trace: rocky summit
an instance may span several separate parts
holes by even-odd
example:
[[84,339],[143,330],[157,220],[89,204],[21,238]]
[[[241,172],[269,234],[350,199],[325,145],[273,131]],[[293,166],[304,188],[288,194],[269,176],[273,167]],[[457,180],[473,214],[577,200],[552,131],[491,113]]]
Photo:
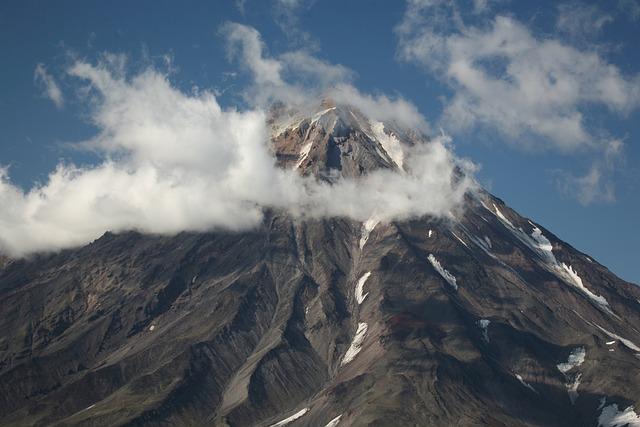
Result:
[[[262,226],[247,232],[216,231],[163,236],[110,232],[85,247],[20,259],[0,258],[0,425],[7,426],[521,426],[637,426],[640,396],[640,288],[618,278],[609,270],[483,190],[467,195],[463,208],[445,218],[424,217],[403,221],[298,218],[277,210],[266,210]],[[279,165],[327,182],[358,177],[380,168],[405,170],[403,147],[429,143],[425,136],[392,123],[375,122],[350,107],[327,102],[308,115],[275,107],[271,117],[272,149]]]

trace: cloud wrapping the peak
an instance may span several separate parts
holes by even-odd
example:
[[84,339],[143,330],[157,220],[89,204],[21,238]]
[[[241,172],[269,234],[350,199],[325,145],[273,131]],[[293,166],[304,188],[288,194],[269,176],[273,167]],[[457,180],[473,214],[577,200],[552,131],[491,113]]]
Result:
[[[359,179],[341,179],[333,184],[302,176],[294,170],[278,168],[270,148],[265,109],[258,106],[243,110],[222,108],[212,92],[185,93],[172,85],[167,75],[152,68],[128,76],[125,57],[108,55],[98,65],[79,61],[68,68],[69,81],[81,83],[90,119],[98,131],[93,137],[78,144],[97,153],[103,160],[93,166],[81,167],[71,164],[60,164],[43,183],[26,191],[12,184],[7,169],[0,169],[0,251],[15,256],[82,245],[109,231],[137,230],[152,233],[213,230],[245,230],[260,225],[265,207],[278,209],[300,218],[338,216],[364,221],[373,216],[383,221],[425,215],[443,216],[460,207],[466,193],[476,187],[470,176],[457,179],[455,170],[459,163],[452,153],[445,137],[406,148],[407,173],[378,169]],[[259,34],[249,28],[235,27],[246,51],[241,52],[246,63],[255,70],[266,70],[265,77],[254,82],[261,89],[266,86],[293,90],[294,86],[284,81],[279,74],[293,62],[305,72],[298,61],[309,62],[310,58],[290,55],[282,62],[263,56]],[[363,95],[346,85],[342,90],[348,97],[355,96],[363,110],[376,110],[377,117],[412,116],[411,123],[420,126],[421,117],[411,104],[381,96]],[[307,90],[300,82],[300,96],[317,95],[317,90]],[[311,99],[300,99],[310,105]]]
[[402,98],[398,98],[392,99],[382,94],[376,96],[368,94],[363,94],[354,87],[346,84],[342,84],[334,87],[327,91],[328,96],[333,99],[338,103],[349,104],[361,111],[366,115],[378,121],[399,123],[405,127],[419,131],[428,134],[432,131],[430,125],[414,104]]

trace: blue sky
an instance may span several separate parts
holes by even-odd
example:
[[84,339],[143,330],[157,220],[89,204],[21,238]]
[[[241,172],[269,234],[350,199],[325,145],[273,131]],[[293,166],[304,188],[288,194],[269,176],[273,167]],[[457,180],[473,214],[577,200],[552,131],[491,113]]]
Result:
[[[0,91],[0,164],[7,166],[11,182],[25,190],[44,183],[59,164],[90,165],[101,161],[98,153],[74,148],[70,143],[89,140],[101,131],[83,85],[67,73],[73,63],[98,64],[109,54],[126,54],[129,76],[152,66],[165,72],[174,88],[186,92],[211,91],[222,108],[254,109],[246,88],[257,85],[249,62],[231,48],[227,22],[256,30],[263,43],[262,57],[283,62],[286,52],[302,52],[339,71],[337,75],[364,94],[383,95],[414,104],[436,134],[442,128],[453,137],[455,152],[482,166],[477,175],[482,184],[525,216],[531,217],[571,244],[589,254],[627,280],[640,283],[639,245],[640,179],[638,138],[640,134],[640,55],[636,46],[640,36],[640,3],[636,0],[600,2],[433,1],[356,1],[248,0],[175,2],[164,1],[114,2],[70,1],[61,6],[52,2],[4,1],[0,7],[0,44],[4,57]],[[331,84],[312,76],[310,86]]]

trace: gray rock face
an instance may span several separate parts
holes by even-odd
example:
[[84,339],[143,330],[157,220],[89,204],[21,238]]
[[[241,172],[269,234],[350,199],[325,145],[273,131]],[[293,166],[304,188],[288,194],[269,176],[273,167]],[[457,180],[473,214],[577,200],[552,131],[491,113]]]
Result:
[[[469,196],[464,213],[447,220],[425,217],[403,222],[378,223],[363,240],[364,224],[345,219],[299,220],[278,211],[267,211],[261,228],[247,232],[182,233],[176,236],[152,236],[135,233],[107,234],[83,248],[21,260],[4,260],[0,265],[0,424],[11,426],[205,426],[328,426],[477,426],[597,426],[603,401],[623,409],[640,404],[640,290],[489,195]],[[340,176],[356,176],[377,167],[402,167],[372,136],[363,119],[341,107],[296,121],[274,135],[274,149],[281,165],[330,180]],[[420,136],[395,134],[406,143],[418,143]]]

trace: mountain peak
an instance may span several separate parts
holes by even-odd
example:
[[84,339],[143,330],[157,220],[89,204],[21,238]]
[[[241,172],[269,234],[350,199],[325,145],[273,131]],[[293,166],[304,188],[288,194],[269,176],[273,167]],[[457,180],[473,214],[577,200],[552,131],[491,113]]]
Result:
[[378,121],[366,116],[356,108],[345,104],[336,104],[332,99],[324,99],[312,112],[301,112],[297,110],[289,110],[282,106],[273,107],[269,122],[272,132],[272,145],[279,165],[300,170],[303,175],[313,174],[322,179],[333,179],[338,176],[349,177],[356,177],[381,168],[404,170],[404,160],[406,149],[414,144],[426,142],[427,138],[412,130],[402,128],[394,123]]

